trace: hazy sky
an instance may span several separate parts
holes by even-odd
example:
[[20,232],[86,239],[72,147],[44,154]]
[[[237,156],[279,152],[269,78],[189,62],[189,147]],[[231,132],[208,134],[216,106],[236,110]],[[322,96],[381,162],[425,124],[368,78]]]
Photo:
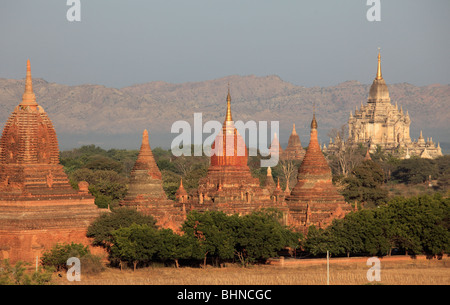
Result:
[[213,79],[233,74],[262,76],[276,74],[284,80],[303,86],[327,86],[353,79],[369,85],[375,76],[377,48],[381,47],[384,77],[389,84],[407,82],[418,86],[435,83],[450,84],[450,0],[444,0],[381,0],[381,22],[369,22],[366,17],[367,9],[366,0],[309,0],[162,0],[154,1],[81,0],[81,22],[69,22],[66,17],[67,9],[66,0],[1,0],[0,5],[0,77],[20,79],[25,76],[26,58],[31,60],[33,77],[40,77],[52,82],[72,85],[90,83],[120,88],[134,84],[160,80],[175,83]]

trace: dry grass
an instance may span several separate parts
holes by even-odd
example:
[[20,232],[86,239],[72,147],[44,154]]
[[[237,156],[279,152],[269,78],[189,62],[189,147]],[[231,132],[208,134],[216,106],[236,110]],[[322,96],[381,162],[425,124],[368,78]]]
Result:
[[[269,265],[242,268],[238,266],[232,266],[224,268],[172,268],[166,267],[137,269],[134,273],[131,269],[122,271],[116,269],[109,268],[104,272],[95,276],[82,276],[81,282],[68,282],[64,276],[61,278],[55,277],[55,283],[63,285],[67,284],[108,285],[326,285],[326,263],[323,259],[320,263],[309,264],[308,262],[296,265],[288,265],[284,267]],[[390,285],[450,285],[450,258],[444,258],[440,260],[427,260],[423,259],[415,260],[381,261],[381,284]],[[365,265],[365,259],[348,262],[341,262],[332,259],[330,265],[330,285],[361,285],[369,283],[366,277],[366,273],[370,267]]]

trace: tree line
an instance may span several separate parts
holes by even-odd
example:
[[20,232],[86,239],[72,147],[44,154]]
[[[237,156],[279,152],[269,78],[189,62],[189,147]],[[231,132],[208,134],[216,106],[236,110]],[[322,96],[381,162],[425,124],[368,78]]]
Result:
[[312,255],[323,255],[327,250],[334,255],[380,255],[391,255],[393,251],[411,255],[424,254],[428,256],[440,256],[450,253],[450,198],[445,198],[437,192],[434,196],[425,195],[407,198],[398,197],[391,200],[387,203],[372,209],[366,209],[348,214],[345,218],[333,221],[332,225],[324,229],[318,229],[310,226],[304,245],[305,252]]
[[109,255],[110,264],[121,268],[125,265],[132,265],[134,269],[140,266],[147,266],[153,262],[174,263],[177,268],[182,260],[204,266],[208,263],[217,266],[226,262],[238,262],[245,266],[252,263],[261,262],[277,255],[279,251],[287,247],[297,248],[302,238],[301,234],[295,232],[280,223],[280,214],[275,210],[265,210],[242,216],[236,215],[227,215],[221,211],[190,212],[181,227],[181,231],[176,233],[169,229],[160,228],[156,227],[154,217],[143,215],[135,210],[127,208],[116,208],[110,213],[100,216],[88,229],[87,236],[93,239],[93,244],[105,248]]

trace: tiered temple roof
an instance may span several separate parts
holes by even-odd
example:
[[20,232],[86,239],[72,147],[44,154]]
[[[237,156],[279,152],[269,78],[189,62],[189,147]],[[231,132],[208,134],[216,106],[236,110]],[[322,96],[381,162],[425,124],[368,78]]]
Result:
[[336,188],[332,183],[332,175],[331,170],[322,152],[318,141],[317,122],[314,114],[311,126],[311,133],[309,145],[301,165],[298,171],[297,183],[286,200],[289,210],[289,224],[301,231],[306,231],[309,225],[314,225],[317,227],[325,227],[331,223],[332,219],[342,217],[350,210],[350,205],[346,203],[343,196],[339,194]]
[[122,206],[133,208],[146,214],[151,215],[157,220],[157,225],[178,230],[180,225],[183,221],[185,216],[182,205],[168,199],[163,187],[161,173],[154,158],[149,142],[148,130],[144,130],[142,138],[142,142],[138,156],[130,175],[130,179],[128,192],[126,196],[120,204]]
[[229,213],[235,213],[246,214],[252,211],[269,206],[273,206],[271,199],[271,192],[265,188],[260,187],[260,182],[258,178],[253,177],[247,164],[248,160],[248,154],[245,142],[234,125],[231,112],[231,97],[230,92],[228,89],[227,102],[227,108],[225,120],[222,128],[212,145],[212,150],[211,163],[206,176],[199,181],[199,186],[197,190],[191,194],[190,199],[191,205],[188,209],[207,210],[219,210]]

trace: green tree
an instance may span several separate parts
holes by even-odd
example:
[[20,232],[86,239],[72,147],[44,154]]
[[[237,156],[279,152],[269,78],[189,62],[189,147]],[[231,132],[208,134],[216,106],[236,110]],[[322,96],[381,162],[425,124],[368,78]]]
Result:
[[277,213],[273,211],[259,211],[238,218],[239,223],[236,227],[236,237],[235,254],[244,266],[257,261],[264,261],[271,257],[277,256],[279,251],[286,247],[296,248],[301,238],[301,235],[293,232],[286,227],[280,224]]
[[161,242],[158,231],[152,226],[145,224],[138,224],[134,223],[127,227],[123,227],[112,232],[112,246],[110,252],[110,260],[113,261],[119,260],[121,267],[123,261],[133,264],[133,270],[136,270],[137,264],[140,263],[146,264],[150,262],[154,259],[156,254],[161,247]]
[[116,161],[111,158],[104,156],[100,155],[96,155],[89,158],[91,159],[82,167],[94,170],[113,171],[117,173],[121,173],[123,170],[123,166],[120,162]]
[[67,270],[67,264],[66,266],[67,260],[71,257],[76,257],[80,258],[90,254],[89,247],[81,244],[72,243],[70,244],[57,244],[52,248],[42,254],[41,262],[43,266],[50,267],[54,267],[58,271]]
[[[307,236],[306,240],[304,244],[304,250],[309,253],[315,256],[323,254],[330,250],[331,246],[331,240],[329,232],[321,228],[317,228],[313,225],[308,228]],[[339,254],[335,252],[334,254]]]
[[412,254],[418,254],[423,253],[432,256],[450,252],[450,233],[449,229],[450,211],[450,199],[445,199],[440,194],[436,194],[432,197],[427,195],[408,198],[399,197],[395,198],[382,208],[378,213],[386,215],[392,227],[390,238],[396,241],[395,247],[402,248]]
[[423,159],[419,157],[413,157],[413,158],[402,160],[395,169],[392,173],[392,179],[408,184],[415,184],[422,183],[428,181],[429,177],[433,179],[439,175],[439,171],[435,160],[427,159]]
[[176,268],[179,268],[179,259],[188,259],[192,257],[193,249],[196,245],[196,241],[186,235],[180,235],[176,234],[170,229],[161,229],[159,232],[161,241],[157,256],[162,261],[172,260],[175,262]]
[[156,228],[156,220],[151,216],[144,215],[134,209],[122,207],[120,208],[116,208],[110,213],[101,214],[88,228],[87,233],[87,237],[93,238],[93,244],[97,246],[101,246],[109,251],[112,244],[112,233],[113,231],[123,227],[128,227],[132,224],[144,224],[150,227]]
[[387,191],[382,188],[382,185],[384,181],[384,174],[382,169],[376,162],[369,160],[361,162],[361,164],[353,169],[348,177],[342,181],[346,185],[343,194],[347,202],[354,202],[355,200],[359,202],[374,206],[387,202]]
[[201,252],[203,255],[203,265],[206,266],[206,261],[208,257],[214,258],[216,265],[220,260],[233,258],[234,254],[234,246],[235,244],[233,228],[237,225],[238,217],[237,215],[228,216],[224,213],[219,211],[206,211],[202,213],[194,210],[187,215],[187,219],[182,226],[182,231],[192,240],[197,240],[198,247],[193,251],[193,257],[199,257]]
[[81,181],[85,181],[89,183],[89,192],[96,198],[95,203],[101,208],[105,208],[109,205],[115,206],[120,201],[124,198],[127,192],[127,185],[128,179],[125,177],[112,170],[94,170],[86,168],[82,168],[71,173],[69,177],[73,186],[77,185]]

